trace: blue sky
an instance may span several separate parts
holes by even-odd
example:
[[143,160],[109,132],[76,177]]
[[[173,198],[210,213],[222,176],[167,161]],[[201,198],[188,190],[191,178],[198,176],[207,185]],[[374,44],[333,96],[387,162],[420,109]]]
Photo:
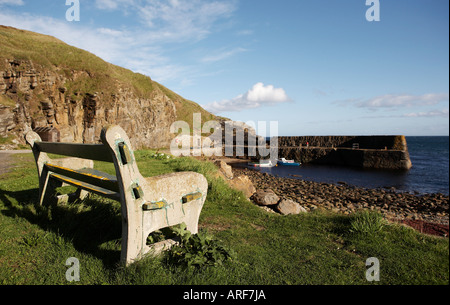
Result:
[[449,135],[449,0],[379,0],[380,21],[368,22],[366,12],[373,5],[366,5],[366,0],[93,0],[80,0],[80,21],[67,21],[65,12],[72,7],[63,0],[0,0],[0,24],[12,26],[54,36],[69,44],[89,51],[109,62],[145,74],[186,98],[195,101],[216,114],[244,122],[278,121],[279,135],[376,135],[393,134],[416,135]]

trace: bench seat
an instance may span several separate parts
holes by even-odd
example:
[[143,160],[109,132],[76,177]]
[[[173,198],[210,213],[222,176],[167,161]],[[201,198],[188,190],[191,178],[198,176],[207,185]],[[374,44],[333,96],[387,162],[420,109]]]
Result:
[[[90,168],[85,168],[76,170],[53,164],[48,163],[43,166],[48,172],[48,179],[52,178],[73,186],[111,199],[118,200],[120,199],[120,195],[118,183],[116,177],[106,173]],[[45,184],[40,201],[42,202],[46,193],[46,186]]]

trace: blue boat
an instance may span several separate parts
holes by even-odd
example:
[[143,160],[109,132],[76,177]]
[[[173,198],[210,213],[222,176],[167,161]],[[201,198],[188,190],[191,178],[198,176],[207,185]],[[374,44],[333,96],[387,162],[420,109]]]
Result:
[[277,161],[277,162],[279,165],[288,166],[300,166],[300,163],[298,163],[293,160],[287,160],[284,158],[282,158]]

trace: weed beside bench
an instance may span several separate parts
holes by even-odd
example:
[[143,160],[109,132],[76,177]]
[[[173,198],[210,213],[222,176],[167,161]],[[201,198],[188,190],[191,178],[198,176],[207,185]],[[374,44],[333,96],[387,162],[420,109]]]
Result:
[[[148,235],[157,230],[182,223],[186,224],[187,230],[194,234],[198,232],[198,220],[207,195],[208,183],[203,175],[192,172],[184,172],[146,178],[140,174],[129,139],[123,129],[117,126],[102,129],[101,138],[102,144],[88,144],[43,142],[39,136],[34,132],[27,133],[26,140],[31,147],[36,161],[39,179],[39,201],[40,205],[75,197],[81,199],[92,193],[121,202],[122,230],[121,261],[127,265],[141,258],[150,251],[158,252],[176,242],[169,240],[148,246],[146,243]],[[115,176],[94,169],[94,161],[100,161],[114,163],[115,171]],[[55,189],[63,185],[71,185],[77,188],[77,193],[59,198],[55,196]],[[49,159],[48,153],[66,156],[71,158],[55,159]]]

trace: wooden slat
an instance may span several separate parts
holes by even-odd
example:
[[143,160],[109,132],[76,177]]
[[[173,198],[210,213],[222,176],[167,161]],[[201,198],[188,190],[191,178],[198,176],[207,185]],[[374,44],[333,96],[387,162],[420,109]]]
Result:
[[53,174],[52,172],[51,177],[59,180],[66,183],[74,186],[102,196],[116,200],[120,200],[120,194],[116,192],[109,190],[90,184],[62,175],[54,173]]
[[101,188],[109,190],[115,192],[119,192],[119,188],[118,183],[116,177],[110,175],[93,169],[74,170],[55,165],[49,164],[44,165],[47,167],[49,171],[58,174],[65,176],[65,177],[74,179],[78,181],[98,186]]
[[50,153],[67,156],[106,162],[114,162],[110,151],[102,144],[89,144],[67,143],[41,142],[35,142],[35,145],[37,145],[40,151]]
[[157,202],[145,203],[142,208],[143,208],[144,211],[149,211],[162,209],[168,206],[167,202],[163,201],[161,201]]
[[183,204],[192,201],[202,198],[202,194],[201,192],[197,192],[195,193],[189,194],[185,196],[182,197],[182,202]]

